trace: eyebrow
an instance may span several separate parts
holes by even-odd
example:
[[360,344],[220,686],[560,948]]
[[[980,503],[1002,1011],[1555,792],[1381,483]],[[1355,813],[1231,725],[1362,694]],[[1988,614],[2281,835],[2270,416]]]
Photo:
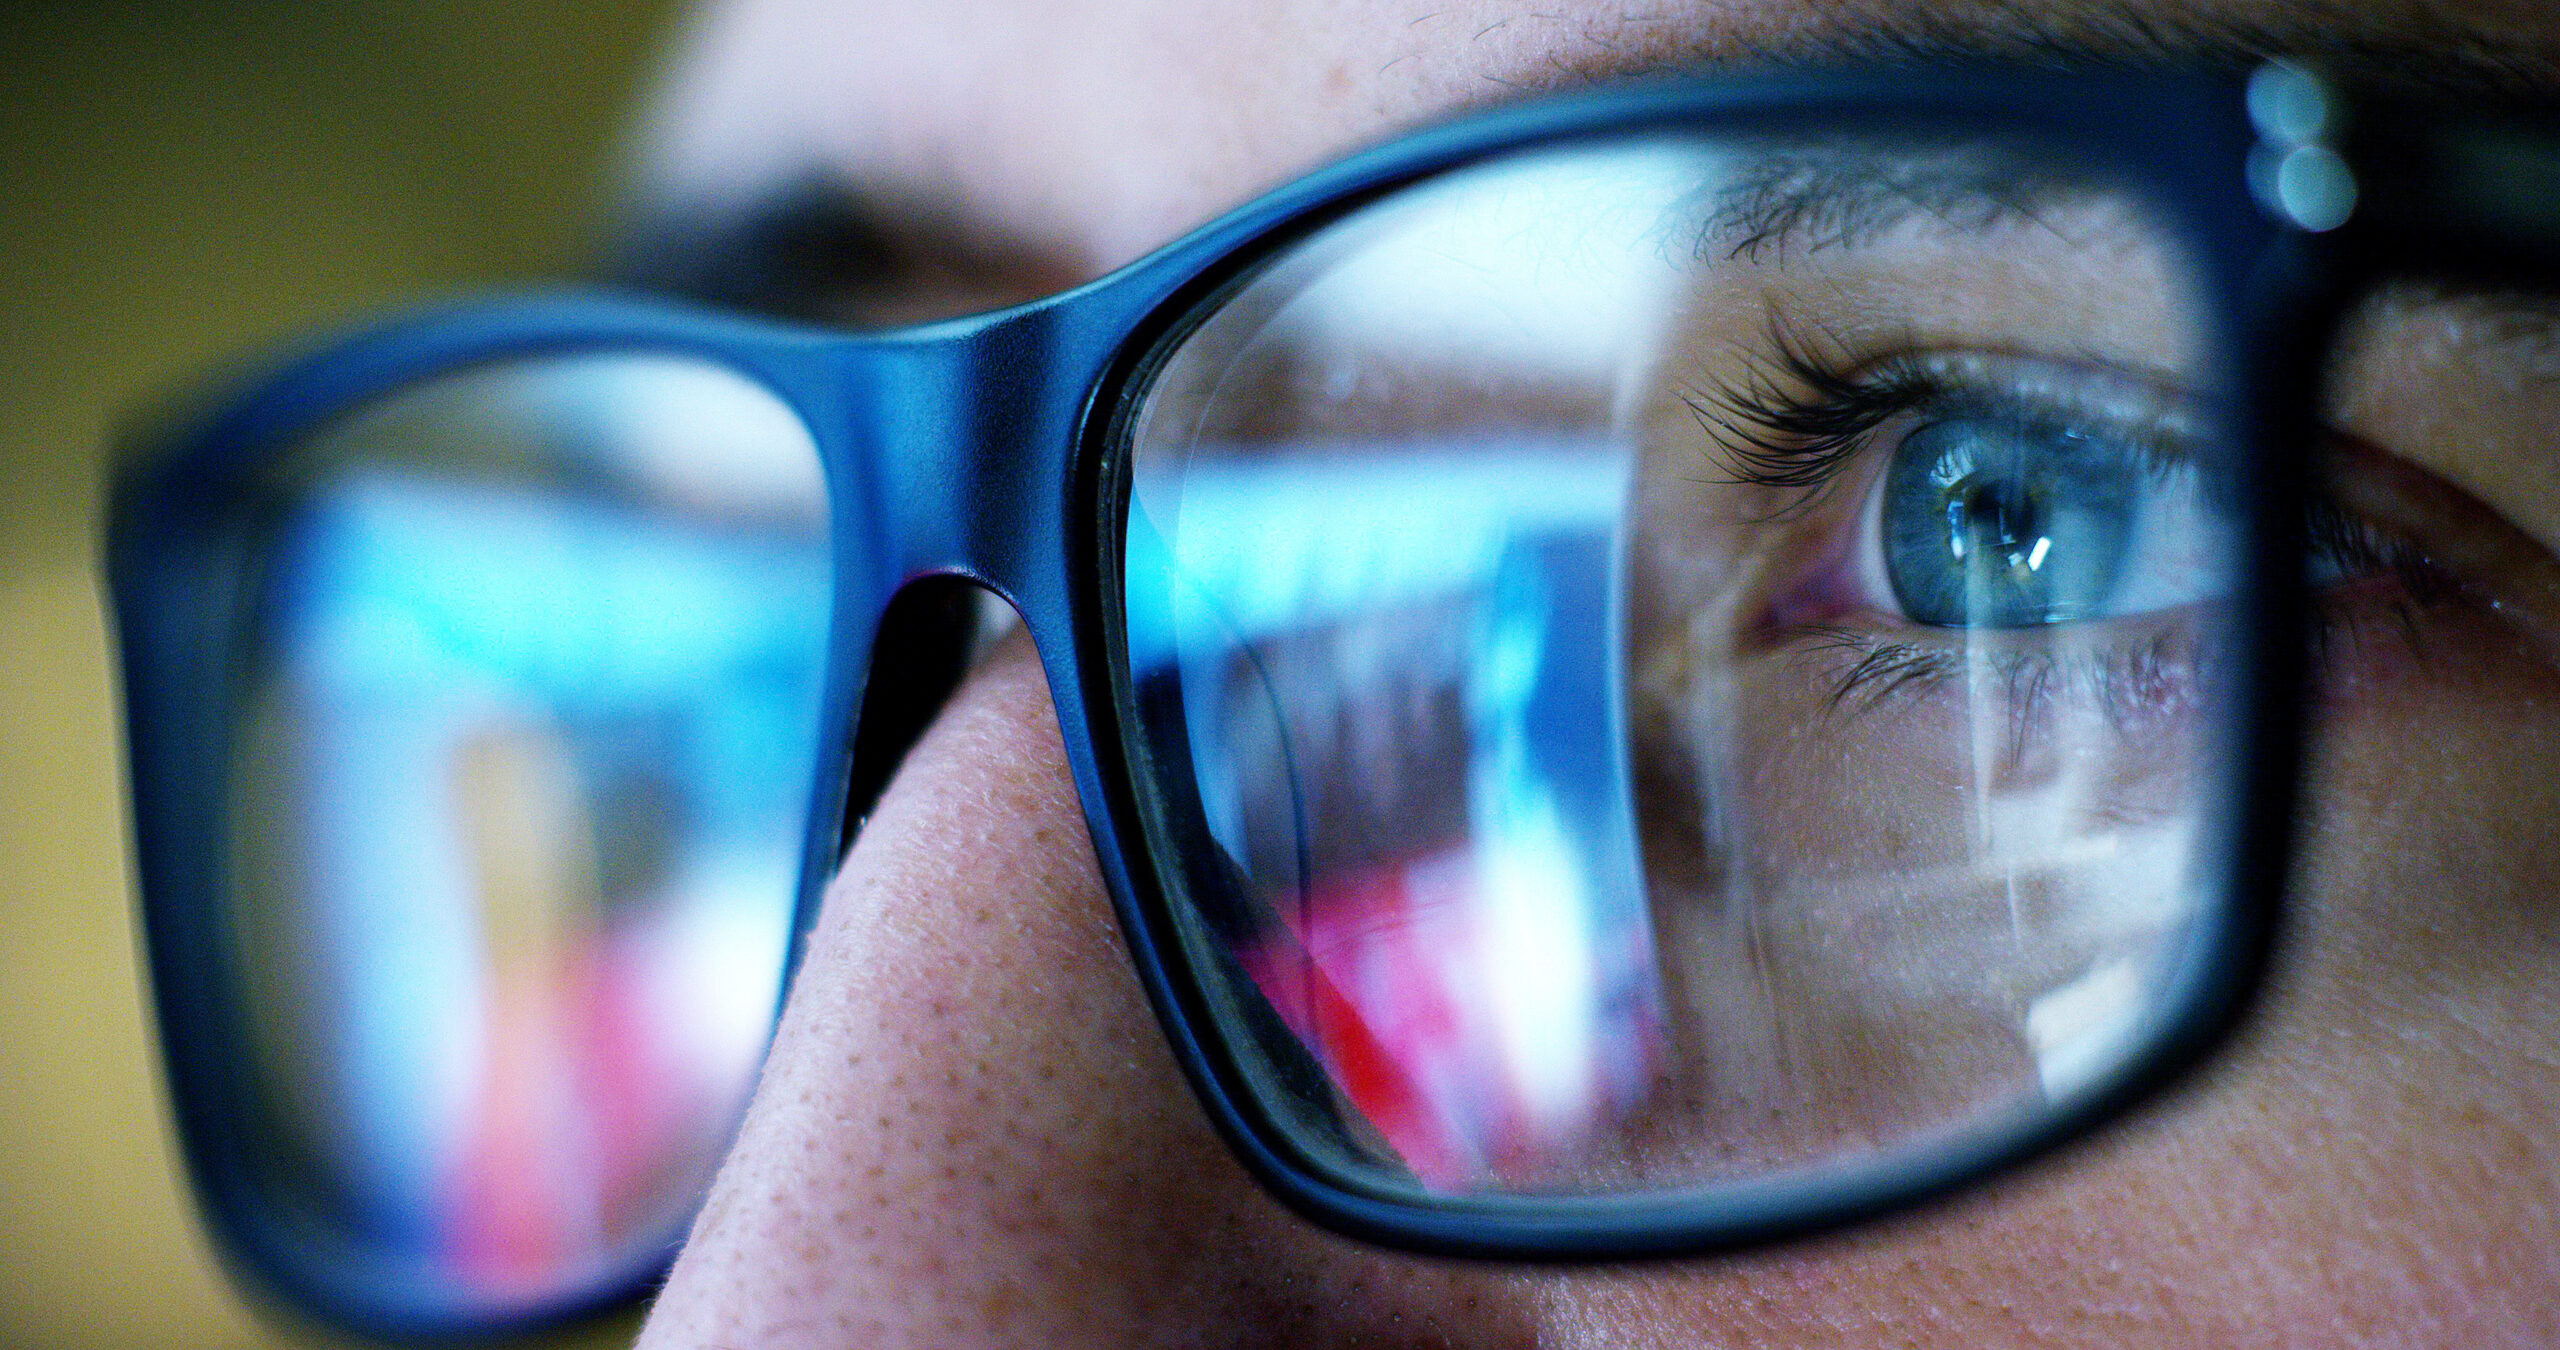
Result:
[[1831,146],[1769,151],[1738,165],[1687,209],[1695,213],[1693,255],[1755,261],[1795,246],[1810,252],[1858,246],[1914,219],[1928,218],[1952,233],[1978,234],[2009,224],[2049,225],[2048,214],[2100,194],[2101,188],[2082,174],[1989,145]]
[[891,281],[897,272],[895,252],[871,215],[857,209],[853,194],[811,178],[776,188],[743,210],[712,215],[658,214],[627,230],[610,246],[602,269],[605,279],[617,284],[776,317],[812,320],[832,317],[823,293]]
[[1021,242],[996,236],[950,206],[922,209],[889,204],[828,174],[813,173],[766,190],[742,209],[653,215],[622,231],[604,256],[601,279],[613,284],[774,317],[860,327],[895,325],[996,308],[1067,288],[1079,280],[1068,266]]
[[[2439,13],[2312,12],[2282,3],[2269,16],[2225,17],[2126,0],[2066,15],[2027,14],[2000,0],[1954,7],[1941,0],[1889,0],[1871,11],[1774,35],[1687,39],[1671,54],[1648,60],[1615,51],[1587,69],[1556,65],[1528,83],[1485,75],[1498,99],[1672,73],[1998,60],[2057,70],[2153,65],[2193,72],[2237,72],[2273,56],[2304,60],[2351,87],[2392,94],[2523,99],[2560,91],[2560,25],[2543,38],[2496,31]],[[811,165],[804,176],[712,216],[642,219],[608,253],[605,280],[730,307],[824,321],[896,319],[903,294],[948,287],[955,276],[978,272],[981,292],[1000,303],[1056,290],[1062,266],[972,224],[962,203],[942,203],[923,213],[832,179]],[[1918,210],[2011,212],[2024,204],[1951,179],[1914,179],[1891,191],[1843,180],[1789,196],[1772,183],[1756,204],[1741,200],[1729,223],[1758,246],[1828,227],[1843,241]]]
[[1744,39],[1708,44],[1669,60],[1621,64],[1585,75],[1593,82],[1706,67],[1822,69],[1849,63],[1872,65],[1996,61],[2054,70],[2156,67],[2201,74],[2238,74],[2272,58],[2311,64],[2345,87],[2373,93],[2434,98],[2548,99],[2560,90],[2560,20],[2547,24],[2540,36],[2504,33],[2436,11],[2377,14],[2368,9],[2311,8],[2304,0],[2279,0],[2257,16],[2218,15],[2154,0],[2115,0],[2061,13],[2029,12],[2002,0],[1887,0],[1870,11],[1758,42]]

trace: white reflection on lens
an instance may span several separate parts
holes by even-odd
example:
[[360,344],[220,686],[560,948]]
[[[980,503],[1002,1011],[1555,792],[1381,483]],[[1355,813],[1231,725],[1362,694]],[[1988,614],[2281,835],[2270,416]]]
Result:
[[823,486],[809,433],[782,403],[732,373],[680,358],[605,355],[492,366],[412,389],[316,438],[287,484],[267,565],[257,688],[241,751],[242,874],[235,911],[281,1186],[361,1262],[450,1289],[465,1306],[554,1298],[655,1252],[688,1218],[751,1081],[777,1001],[801,859],[831,588]]
[[1310,348],[1343,345],[1374,352],[1429,355],[1434,364],[1455,371],[1535,372],[1541,379],[1615,382],[1640,366],[1677,295],[1672,278],[1683,243],[1664,230],[1663,205],[1700,180],[1710,156],[1693,146],[1659,142],[1597,157],[1526,156],[1399,196],[1390,211],[1358,221],[1291,263],[1300,270],[1331,264],[1291,301],[1287,319],[1294,340]]

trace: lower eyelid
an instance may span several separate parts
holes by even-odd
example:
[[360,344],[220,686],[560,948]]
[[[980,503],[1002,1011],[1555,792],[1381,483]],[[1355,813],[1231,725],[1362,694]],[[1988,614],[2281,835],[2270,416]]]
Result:
[[1881,634],[1842,627],[1815,626],[1796,630],[1765,652],[1766,662],[1803,664],[1804,673],[1824,686],[1827,705],[1839,716],[1853,720],[1870,714],[1914,711],[1951,696],[1958,701],[1941,712],[1959,719],[1980,711],[1983,682],[1992,690],[2004,760],[2052,731],[2052,719],[2072,708],[2095,710],[2118,735],[2141,741],[2191,734],[2211,645],[2176,623],[2137,617],[2108,643],[2080,650],[2053,650],[2031,632],[1971,629],[1963,641],[1947,642],[1947,630],[1923,629],[1916,635]]
[[2340,511],[2416,548],[2428,567],[2441,571],[2455,591],[2493,612],[2534,647],[2544,659],[2560,665],[2560,559],[2491,507],[2455,485],[2364,439],[2334,432],[2324,442],[2325,491]]

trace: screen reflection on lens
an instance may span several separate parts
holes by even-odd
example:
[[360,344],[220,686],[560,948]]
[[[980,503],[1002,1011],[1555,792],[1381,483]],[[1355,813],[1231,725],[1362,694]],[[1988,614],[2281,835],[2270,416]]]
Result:
[[260,1110],[256,1166],[286,1222],[376,1280],[450,1292],[458,1310],[536,1307],[657,1258],[689,1219],[743,1102],[777,1001],[808,804],[830,588],[823,487],[810,435],[773,396],[733,374],[679,358],[598,355],[495,364],[396,395],[318,434],[274,473],[270,521],[260,535],[251,699],[237,738],[233,932]]
[[1449,175],[1350,214],[1226,295],[1165,360],[1132,435],[1126,628],[1160,830],[1220,854],[1171,878],[1190,942],[1267,1111],[1357,1186],[1441,1194],[1607,1195],[1692,1188],[1871,1161],[1971,1131],[2016,1125],[2105,1083],[2140,1045],[2207,894],[2224,787],[2211,745],[2239,525],[2198,277],[2173,228],[2111,178],[2033,147],[1954,140],[1660,138],[1513,156]]

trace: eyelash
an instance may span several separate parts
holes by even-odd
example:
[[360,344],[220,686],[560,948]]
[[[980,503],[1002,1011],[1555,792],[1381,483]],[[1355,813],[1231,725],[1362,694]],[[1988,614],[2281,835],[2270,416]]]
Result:
[[[2046,404],[1953,383],[1928,361],[1906,354],[1871,362],[1855,373],[1816,354],[1813,344],[1779,323],[1767,333],[1773,356],[1755,361],[1743,376],[1682,398],[1707,437],[1721,482],[1795,494],[1762,518],[1773,522],[1798,518],[1821,501],[1856,461],[1874,449],[1874,433],[1897,417],[1924,410],[1941,416],[1990,415],[2042,420],[2068,415]],[[2390,577],[2404,592],[2393,611],[2404,634],[2416,633],[2416,610],[2463,595],[2463,588],[2416,544],[2359,520],[2326,496],[2316,495],[2307,507],[2305,534],[2316,589],[2369,576]],[[1900,693],[1924,693],[1953,675],[1961,664],[1948,650],[1925,642],[1885,639],[1850,628],[1826,625],[1799,631],[1805,648],[1858,654],[1834,684],[1832,705],[1864,711]],[[2097,694],[2108,708],[2125,708],[2128,691],[2155,689],[2166,656],[2155,642],[2136,644],[2106,661],[2075,657],[2082,669],[2065,670],[2050,653],[2015,653],[2001,658],[2000,680],[2022,714],[2069,678]],[[2311,605],[2311,642],[2321,652],[2353,625],[2334,605]],[[2127,437],[2155,471],[2166,473],[2185,458],[2148,435]]]
[[1991,682],[2002,691],[1998,706],[2010,709],[2009,747],[2023,746],[2029,729],[2057,696],[2076,695],[2084,704],[2104,710],[2113,725],[2128,729],[2148,711],[2170,705],[2199,659],[2191,644],[2172,634],[2156,633],[2103,659],[2081,656],[2066,658],[2044,651],[2021,651],[1982,656],[1915,642],[1883,641],[1847,628],[1824,627],[1805,634],[1804,649],[1856,653],[1856,659],[1836,677],[1828,699],[1834,709],[1867,712],[1900,694],[1922,695],[1960,677],[1970,679],[1975,665],[1987,659],[1992,669]]
[[2168,435],[2152,428],[2089,417],[2042,401],[1957,382],[1926,358],[1908,352],[1867,363],[1855,372],[1815,354],[1813,342],[1774,322],[1766,335],[1776,355],[1756,362],[1739,383],[1725,382],[1682,398],[1719,455],[1722,480],[1736,485],[1798,491],[1799,497],[1772,513],[1771,519],[1793,518],[1815,503],[1850,464],[1871,449],[1873,433],[1897,416],[1923,409],[1945,416],[1983,416],[2032,423],[2103,423],[2155,473],[2166,474],[2186,465],[2190,458]]
[[1945,392],[1910,362],[1883,362],[1861,378],[1820,360],[1787,329],[1773,325],[1768,335],[1777,356],[1748,370],[1744,383],[1722,383],[1710,392],[1688,394],[1682,399],[1726,461],[1721,467],[1731,482],[1775,489],[1801,489],[1805,495],[1779,514],[1800,513],[1867,447],[1872,433],[1886,421]]

